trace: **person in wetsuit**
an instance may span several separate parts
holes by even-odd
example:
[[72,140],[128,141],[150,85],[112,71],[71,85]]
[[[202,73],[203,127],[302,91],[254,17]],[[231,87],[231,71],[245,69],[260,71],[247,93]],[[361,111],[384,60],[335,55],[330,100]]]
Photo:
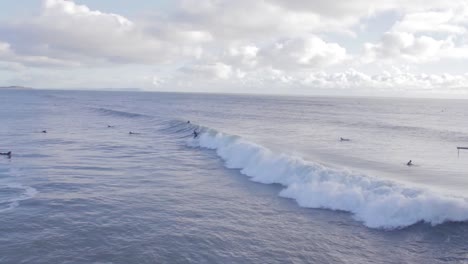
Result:
[[11,158],[12,152],[11,151],[4,153],[0,153],[0,155],[7,156],[9,157],[7,158]]

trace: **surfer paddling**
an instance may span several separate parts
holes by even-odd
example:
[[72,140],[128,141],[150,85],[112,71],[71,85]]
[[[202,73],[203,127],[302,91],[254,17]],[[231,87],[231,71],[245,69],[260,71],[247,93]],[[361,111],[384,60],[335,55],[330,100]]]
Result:
[[413,165],[412,160],[409,160],[406,165],[408,166],[412,166]]
[[195,129],[193,132],[193,138],[197,138],[199,134]]
[[0,152],[0,155],[4,156],[8,156],[6,157],[11,158],[12,152],[11,151],[4,153]]
[[340,136],[340,141],[350,141],[350,139],[345,138],[341,137]]

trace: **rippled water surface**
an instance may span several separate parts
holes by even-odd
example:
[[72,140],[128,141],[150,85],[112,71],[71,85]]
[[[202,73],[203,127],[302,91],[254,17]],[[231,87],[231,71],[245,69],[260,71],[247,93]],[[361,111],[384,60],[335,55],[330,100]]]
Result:
[[[0,263],[468,263],[468,152],[461,152],[458,158],[455,146],[468,145],[467,101],[346,98],[308,98],[150,93],[32,91],[0,91],[0,152],[13,151],[11,159],[0,155]],[[191,134],[195,128],[201,134],[195,140]],[[416,166],[404,166],[410,158]],[[352,139],[341,143],[340,136]]]

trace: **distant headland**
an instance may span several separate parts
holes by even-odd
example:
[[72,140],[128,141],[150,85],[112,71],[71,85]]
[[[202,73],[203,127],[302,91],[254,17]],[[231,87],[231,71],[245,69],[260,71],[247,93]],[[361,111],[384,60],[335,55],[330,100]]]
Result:
[[21,86],[0,86],[0,89],[33,89],[33,88]]

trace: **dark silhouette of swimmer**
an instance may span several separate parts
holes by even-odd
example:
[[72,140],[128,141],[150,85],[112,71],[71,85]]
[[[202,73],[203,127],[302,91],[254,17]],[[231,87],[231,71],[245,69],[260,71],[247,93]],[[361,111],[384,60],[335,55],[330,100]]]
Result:
[[413,165],[412,160],[409,160],[407,164],[407,166],[412,166]]
[[107,125],[108,128],[113,128],[115,126],[111,125]]
[[190,124],[190,121],[187,121],[188,124]]
[[195,129],[193,132],[193,138],[197,138],[199,134]]
[[41,131],[41,133],[48,133],[46,132],[48,131],[45,130]]
[[12,152],[10,151],[5,153],[0,153],[0,155],[7,156],[9,158],[11,158]]
[[130,131],[129,134],[132,135],[138,135],[142,133],[138,133]]
[[350,139],[348,139],[340,137],[340,141],[350,141]]

